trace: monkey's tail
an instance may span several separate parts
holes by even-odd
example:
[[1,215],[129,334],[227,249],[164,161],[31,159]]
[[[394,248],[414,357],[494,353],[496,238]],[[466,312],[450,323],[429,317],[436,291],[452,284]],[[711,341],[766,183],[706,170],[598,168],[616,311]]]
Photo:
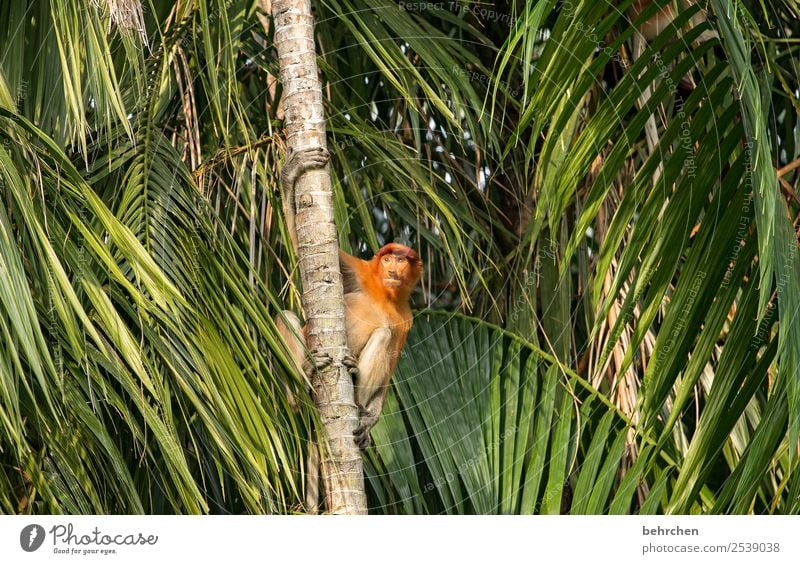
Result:
[[319,510],[320,461],[319,449],[316,437],[313,435],[309,441],[309,445],[306,468],[306,507],[307,513],[313,515],[318,514]]

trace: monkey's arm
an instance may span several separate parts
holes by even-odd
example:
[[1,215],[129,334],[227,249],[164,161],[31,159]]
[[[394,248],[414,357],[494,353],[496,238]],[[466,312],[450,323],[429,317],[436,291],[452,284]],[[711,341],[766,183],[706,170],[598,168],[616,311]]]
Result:
[[[282,206],[287,227],[294,249],[298,250],[296,234],[295,185],[296,181],[304,172],[325,166],[329,160],[329,153],[323,147],[313,147],[295,151],[289,150],[284,164],[281,170]],[[340,270],[342,275],[344,294],[357,291],[361,288],[358,278],[359,269],[364,268],[363,261],[345,252],[340,250],[339,254]]]
[[[329,159],[329,154],[325,148],[319,147],[311,147],[297,150],[289,149],[282,169],[280,179],[282,191],[282,205],[288,232],[295,251],[298,252],[295,217],[295,183],[300,176],[309,170],[325,166]],[[282,315],[277,316],[276,321],[278,330],[287,345],[298,374],[310,377],[313,372],[321,369],[328,365],[332,360],[328,354],[310,350],[306,355],[305,336],[305,331],[298,317],[292,312],[284,311]],[[345,363],[355,365],[355,361],[350,356]]]
[[329,159],[329,152],[324,147],[310,147],[297,150],[288,150],[284,164],[281,170],[282,207],[289,235],[296,253],[298,250],[295,222],[295,183],[300,176],[309,170],[324,167]]

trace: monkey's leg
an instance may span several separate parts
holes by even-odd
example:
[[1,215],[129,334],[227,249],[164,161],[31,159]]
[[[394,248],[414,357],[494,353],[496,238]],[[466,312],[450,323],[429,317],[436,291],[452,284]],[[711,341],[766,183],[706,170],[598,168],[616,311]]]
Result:
[[391,375],[391,362],[389,353],[391,344],[391,330],[385,327],[374,330],[360,354],[358,364],[358,373],[356,383],[356,401],[360,408],[360,423],[354,434],[354,439],[357,445],[363,449],[368,447],[370,443],[370,430],[377,423],[388,388]]
[[295,204],[295,194],[294,185],[300,175],[309,170],[324,167],[329,159],[329,153],[323,147],[310,147],[298,150],[289,150],[281,172],[282,206],[288,234],[295,251],[299,250],[297,239],[295,217],[296,213]]

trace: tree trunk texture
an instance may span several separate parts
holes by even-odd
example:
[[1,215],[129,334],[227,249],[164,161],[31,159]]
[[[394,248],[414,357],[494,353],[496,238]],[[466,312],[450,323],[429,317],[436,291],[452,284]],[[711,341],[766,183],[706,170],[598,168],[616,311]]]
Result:
[[[297,250],[303,290],[302,303],[307,319],[307,345],[309,349],[328,352],[335,362],[313,377],[314,398],[325,429],[319,429],[321,469],[326,511],[335,514],[366,514],[366,501],[361,454],[354,442],[353,435],[358,422],[352,378],[340,362],[347,350],[342,280],[339,268],[337,231],[334,221],[332,190],[328,167],[304,173],[296,182],[293,202],[296,213]],[[278,54],[284,92],[285,130],[289,150],[326,145],[324,110],[316,57],[310,0],[272,0],[272,10],[275,26],[275,44]]]

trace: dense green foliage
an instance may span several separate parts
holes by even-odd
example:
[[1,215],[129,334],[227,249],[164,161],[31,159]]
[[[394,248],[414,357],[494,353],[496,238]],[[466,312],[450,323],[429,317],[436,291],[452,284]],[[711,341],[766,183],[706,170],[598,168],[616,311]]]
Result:
[[[424,257],[426,272],[414,304],[420,311],[365,463],[372,512],[404,513],[800,513],[800,261],[797,238],[800,141],[797,0],[762,3],[716,0],[684,10],[658,37],[643,43],[634,33],[665,1],[632,18],[631,0],[616,3],[542,0],[487,4],[331,0],[315,4],[340,239],[344,247],[365,255],[391,239],[412,245]],[[296,260],[287,244],[276,174],[283,157],[280,93],[271,19],[259,0],[144,1],[142,14],[124,12],[115,0],[27,0],[0,5],[0,513],[281,513],[301,510],[304,448],[315,415],[303,388],[291,376],[271,319],[280,308],[298,308]],[[301,410],[292,411],[283,382],[291,382]]]

